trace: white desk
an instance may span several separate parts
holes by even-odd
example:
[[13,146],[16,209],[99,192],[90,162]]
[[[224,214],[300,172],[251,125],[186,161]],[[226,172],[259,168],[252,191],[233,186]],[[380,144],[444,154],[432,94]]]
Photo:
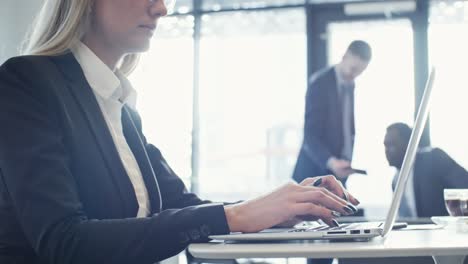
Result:
[[191,244],[188,249],[195,258],[210,259],[262,258],[286,258],[293,257],[316,258],[358,258],[381,257],[426,256],[432,256],[437,264],[461,264],[468,253],[468,233],[457,233],[446,230],[407,230],[405,231],[393,231],[384,239],[379,237],[366,242],[331,242],[323,241],[303,241],[283,243],[230,243],[214,242],[198,244]]

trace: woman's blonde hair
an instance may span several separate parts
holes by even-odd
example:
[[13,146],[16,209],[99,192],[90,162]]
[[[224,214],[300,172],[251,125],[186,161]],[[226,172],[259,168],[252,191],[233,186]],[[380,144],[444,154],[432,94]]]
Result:
[[[22,53],[34,55],[47,55],[51,56],[60,55],[66,53],[77,41],[81,40],[91,25],[92,15],[92,9],[94,0],[46,0],[40,12],[31,26],[23,45]],[[136,66],[138,61],[138,54],[130,54],[125,56],[120,64],[119,68],[122,73],[126,75],[130,74]]]

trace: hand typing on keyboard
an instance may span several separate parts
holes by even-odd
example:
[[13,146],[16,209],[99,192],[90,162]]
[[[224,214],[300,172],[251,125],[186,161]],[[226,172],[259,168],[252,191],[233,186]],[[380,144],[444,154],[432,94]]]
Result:
[[359,204],[359,201],[346,191],[333,175],[305,179],[301,184],[291,183],[287,184],[263,196],[237,204],[225,206],[225,212],[229,227],[232,232],[255,232],[287,222],[291,226],[302,220],[316,220],[320,219],[330,227],[338,227],[339,225],[335,218],[344,215],[350,215],[357,212],[355,205]]

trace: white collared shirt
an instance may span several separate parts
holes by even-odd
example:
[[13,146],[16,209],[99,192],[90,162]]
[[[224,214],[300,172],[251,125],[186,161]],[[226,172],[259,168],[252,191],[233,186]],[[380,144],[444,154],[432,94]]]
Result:
[[338,65],[333,66],[335,74],[337,84],[338,92],[338,93],[341,97],[342,92],[343,93],[342,89],[345,87],[349,87],[348,88],[354,85],[354,82],[348,82],[344,80],[341,73],[338,68]]
[[148,216],[151,210],[148,193],[138,164],[124,136],[121,118],[122,108],[125,103],[133,109],[135,109],[136,99],[136,92],[131,86],[127,79],[118,71],[114,72],[103,62],[82,42],[78,42],[71,50],[81,67],[87,80],[93,91],[110,132],[124,167],[129,177],[134,189],[139,208],[137,217],[144,217]]
[[[405,190],[403,194],[403,196],[400,203],[399,213],[399,217],[417,217],[416,201],[415,197],[414,188],[414,170],[412,169],[408,178]],[[393,185],[396,186],[397,180],[398,180],[400,171],[398,169],[393,179]],[[401,209],[404,202],[408,208],[408,213],[407,211],[404,215]]]

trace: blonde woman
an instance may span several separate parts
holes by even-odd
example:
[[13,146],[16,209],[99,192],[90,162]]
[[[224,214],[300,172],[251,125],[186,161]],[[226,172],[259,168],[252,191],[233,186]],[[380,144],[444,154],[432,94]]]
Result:
[[[231,231],[253,232],[289,221],[296,222],[297,216],[323,220],[330,225],[338,225],[333,216],[337,213],[347,214],[353,206],[343,199],[347,194],[332,176],[321,177],[321,187],[310,186],[318,179],[307,179],[301,184],[288,184],[259,198],[229,205],[203,201],[194,194],[187,192],[182,182],[170,168],[157,148],[146,141],[141,129],[141,121],[135,109],[136,92],[126,78],[136,64],[137,54],[147,50],[159,19],[167,14],[164,0],[46,0],[34,29],[29,36],[27,50],[30,55],[9,59],[0,69],[0,191],[0,263],[82,264],[103,263],[154,263],[179,253],[191,242],[207,241],[209,235],[227,233]],[[359,203],[348,194],[350,203]]]

